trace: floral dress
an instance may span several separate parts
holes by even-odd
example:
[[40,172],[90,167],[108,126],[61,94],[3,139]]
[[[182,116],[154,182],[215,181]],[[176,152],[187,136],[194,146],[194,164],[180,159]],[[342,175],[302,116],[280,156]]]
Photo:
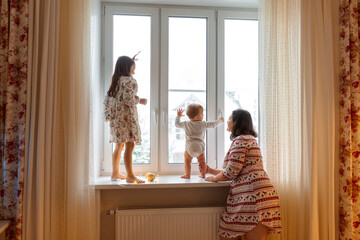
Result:
[[116,98],[110,96],[106,96],[104,102],[104,113],[105,121],[110,121],[110,131],[111,135],[110,142],[115,143],[135,142],[137,144],[141,144],[141,132],[138,119],[137,105],[139,102],[139,97],[137,96],[138,88],[137,82],[134,78],[125,76],[121,76],[119,83],[119,89]]
[[227,200],[227,205],[221,217],[219,225],[219,236],[227,238],[233,238],[244,235],[260,223],[270,228],[269,233],[281,233],[280,209],[279,198],[267,174],[264,169],[260,149],[256,140],[252,135],[241,135],[234,139],[224,161],[224,168],[223,175],[231,181],[229,194]]

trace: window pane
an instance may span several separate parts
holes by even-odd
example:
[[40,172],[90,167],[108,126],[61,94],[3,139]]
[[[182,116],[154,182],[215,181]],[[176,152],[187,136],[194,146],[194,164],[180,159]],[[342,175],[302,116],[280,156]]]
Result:
[[[199,18],[169,17],[169,78],[168,107],[169,111],[168,128],[169,163],[184,163],[185,139],[185,135],[184,130],[175,128],[176,109],[181,108],[185,108],[191,103],[196,103],[201,104],[204,108],[204,116],[206,116],[206,82],[207,76],[206,71],[207,55],[206,51],[207,47],[207,19]],[[182,120],[188,120],[188,117],[183,117]]]
[[[225,92],[225,117],[229,117],[234,109],[241,108],[250,112],[253,119],[255,130],[258,130],[258,22],[253,20],[247,20],[225,19]],[[229,148],[231,142],[229,138],[230,134],[225,130],[225,151]]]
[[169,89],[177,89],[206,90],[206,50],[207,44],[206,37],[207,29],[206,31],[207,19],[199,18],[191,18],[169,17]]
[[[142,144],[135,146],[133,154],[133,164],[150,164],[150,86],[150,63],[151,23],[151,16],[113,15],[113,58],[114,68],[118,57],[125,55],[131,57],[140,51],[141,51],[137,58],[139,59],[136,63],[135,73],[134,77],[137,81],[138,85],[138,96],[141,98],[147,98],[148,102],[146,106],[138,104],[139,121],[141,129]],[[121,164],[123,164],[123,153],[121,159]]]

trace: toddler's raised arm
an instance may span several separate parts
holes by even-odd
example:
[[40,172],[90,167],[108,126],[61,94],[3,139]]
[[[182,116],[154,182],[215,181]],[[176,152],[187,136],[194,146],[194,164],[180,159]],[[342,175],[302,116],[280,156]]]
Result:
[[178,128],[184,128],[185,124],[185,122],[181,122],[180,119],[180,117],[178,116],[176,116],[175,121],[175,126]]
[[223,123],[223,118],[221,118],[216,121],[210,121],[206,122],[206,128],[215,128]]

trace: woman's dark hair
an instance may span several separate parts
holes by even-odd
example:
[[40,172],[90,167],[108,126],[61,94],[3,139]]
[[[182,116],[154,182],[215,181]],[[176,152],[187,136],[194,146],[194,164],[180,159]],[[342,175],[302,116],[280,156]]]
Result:
[[108,95],[112,97],[116,97],[117,93],[119,89],[119,85],[118,83],[120,79],[121,76],[130,76],[131,74],[130,72],[131,66],[135,64],[135,63],[130,57],[126,56],[123,56],[119,57],[116,63],[114,73],[112,77],[111,85],[107,93]]
[[232,140],[241,135],[243,135],[247,134],[256,137],[258,136],[253,127],[252,117],[248,111],[240,109],[239,109],[232,111],[232,117],[233,125],[230,138]]

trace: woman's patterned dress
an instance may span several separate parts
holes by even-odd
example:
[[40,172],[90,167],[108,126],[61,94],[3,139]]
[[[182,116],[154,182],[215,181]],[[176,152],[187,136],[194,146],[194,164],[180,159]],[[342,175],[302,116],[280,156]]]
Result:
[[268,176],[263,167],[261,152],[255,137],[248,135],[241,135],[234,139],[224,161],[224,168],[223,175],[231,181],[229,194],[227,200],[227,205],[220,220],[219,231],[219,236],[230,238],[234,238],[245,234],[260,223],[270,228],[269,233],[277,233],[281,232],[280,210],[279,198]]
[[136,80],[131,77],[121,76],[119,83],[119,90],[116,98],[114,98],[107,96],[104,101],[104,110],[105,120],[110,121],[110,127],[111,137],[110,142],[115,143],[135,142],[137,144],[141,144],[141,132],[138,120],[137,104],[139,103],[139,98],[137,95],[138,90],[138,86]]

